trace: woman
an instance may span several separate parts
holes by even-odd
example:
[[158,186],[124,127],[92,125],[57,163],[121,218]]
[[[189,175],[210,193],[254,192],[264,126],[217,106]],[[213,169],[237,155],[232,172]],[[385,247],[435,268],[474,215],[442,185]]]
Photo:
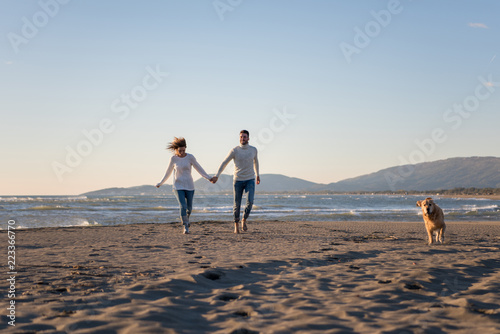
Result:
[[194,167],[201,176],[210,181],[212,181],[212,179],[203,169],[192,154],[186,153],[186,142],[184,138],[180,138],[174,137],[174,140],[166,148],[175,154],[171,157],[170,163],[164,176],[160,183],[155,186],[159,188],[170,176],[174,172],[173,190],[180,207],[180,214],[182,223],[184,226],[184,234],[189,234],[189,217],[192,211],[192,205],[194,194],[194,184],[191,172],[191,167]]

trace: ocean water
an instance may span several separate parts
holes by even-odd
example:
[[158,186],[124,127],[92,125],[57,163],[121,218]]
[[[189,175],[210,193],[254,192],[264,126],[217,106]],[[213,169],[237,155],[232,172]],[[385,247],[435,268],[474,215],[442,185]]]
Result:
[[[6,229],[9,220],[14,220],[18,228],[28,228],[111,225],[143,223],[176,223],[180,221],[177,201],[173,195],[163,196],[117,196],[109,197],[75,196],[38,196],[0,197],[0,211],[3,222],[0,222],[0,229]],[[251,219],[260,220],[301,221],[400,221],[405,222],[422,221],[421,209],[416,206],[416,201],[426,198],[423,196],[377,195],[317,195],[256,194]],[[433,196],[437,204],[444,210],[446,220],[461,221],[500,221],[500,201],[475,198],[448,198]],[[195,193],[193,212],[191,216],[191,221],[232,221],[232,195],[211,195]]]

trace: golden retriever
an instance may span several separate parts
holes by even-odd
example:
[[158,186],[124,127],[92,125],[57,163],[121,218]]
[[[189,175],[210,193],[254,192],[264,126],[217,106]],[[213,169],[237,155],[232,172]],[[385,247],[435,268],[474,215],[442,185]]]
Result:
[[422,201],[417,201],[416,206],[421,207],[423,213],[423,217],[428,236],[430,246],[433,242],[433,235],[436,231],[436,242],[444,243],[445,235],[444,237],[446,226],[444,220],[444,214],[442,210],[439,206],[435,204],[432,198],[427,198]]

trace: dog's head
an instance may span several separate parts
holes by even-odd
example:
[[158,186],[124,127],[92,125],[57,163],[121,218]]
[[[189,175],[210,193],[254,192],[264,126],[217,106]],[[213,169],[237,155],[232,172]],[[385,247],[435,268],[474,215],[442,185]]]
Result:
[[417,201],[416,206],[421,207],[424,215],[431,215],[434,211],[435,213],[435,208],[436,204],[434,203],[433,199],[429,197],[422,201]]

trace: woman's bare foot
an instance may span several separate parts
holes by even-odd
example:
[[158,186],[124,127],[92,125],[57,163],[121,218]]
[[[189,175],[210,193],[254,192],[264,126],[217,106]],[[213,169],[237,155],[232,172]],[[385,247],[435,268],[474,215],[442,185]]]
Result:
[[246,219],[242,219],[241,223],[241,227],[243,231],[247,231],[248,229],[246,223]]
[[239,234],[240,233],[239,228],[239,223],[236,222],[235,224],[235,228],[234,232],[235,234]]

